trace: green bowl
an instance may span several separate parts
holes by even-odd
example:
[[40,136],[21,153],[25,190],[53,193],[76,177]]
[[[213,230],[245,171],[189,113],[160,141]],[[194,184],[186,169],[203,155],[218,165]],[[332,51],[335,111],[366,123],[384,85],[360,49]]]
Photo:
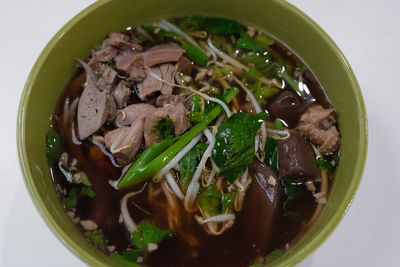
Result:
[[272,265],[277,266],[291,266],[298,263],[318,247],[328,236],[338,224],[347,210],[354,196],[361,178],[367,152],[367,122],[365,109],[360,90],[353,72],[345,58],[333,41],[315,22],[287,2],[280,0],[248,0],[245,4],[239,0],[224,1],[206,0],[199,1],[177,0],[172,1],[150,0],[145,1],[133,0],[101,0],[87,8],[72,19],[55,35],[42,52],[28,77],[22,96],[19,109],[17,134],[20,163],[26,185],[41,216],[61,242],[84,262],[96,266],[108,266],[116,264],[113,260],[92,247],[82,236],[76,227],[68,218],[61,206],[54,190],[45,156],[45,135],[49,126],[49,119],[58,97],[73,73],[76,65],[76,58],[85,58],[94,46],[100,42],[109,32],[121,30],[133,25],[168,16],[194,13],[230,17],[242,22],[262,28],[290,47],[305,62],[318,78],[337,111],[339,116],[339,127],[342,135],[341,160],[328,202],[319,218],[307,233],[282,257]]

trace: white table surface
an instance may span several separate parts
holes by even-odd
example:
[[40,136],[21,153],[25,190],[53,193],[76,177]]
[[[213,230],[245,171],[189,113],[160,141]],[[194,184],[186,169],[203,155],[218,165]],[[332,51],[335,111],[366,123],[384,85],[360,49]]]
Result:
[[[400,125],[398,106],[400,99],[400,89],[398,79],[400,72],[400,0],[290,0],[318,23],[329,34],[342,50],[353,68],[360,84],[366,104],[369,122],[369,146],[367,163],[359,190],[348,213],[334,232],[316,251],[298,266],[399,266],[400,217],[399,213],[400,195],[400,159],[398,151],[400,147],[399,135]],[[45,225],[32,203],[23,182],[17,157],[16,138],[16,126],[17,108],[24,83],[29,72],[40,52],[53,35],[72,17],[94,1],[90,0],[43,0],[39,1],[23,0],[1,0],[0,5],[0,106],[2,117],[0,169],[0,266],[85,266],[60,243]]]

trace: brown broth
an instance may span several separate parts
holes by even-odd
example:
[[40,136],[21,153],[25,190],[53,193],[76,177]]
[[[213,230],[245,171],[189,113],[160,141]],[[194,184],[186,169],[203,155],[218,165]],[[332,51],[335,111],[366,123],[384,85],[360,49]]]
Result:
[[[144,263],[149,266],[248,266],[262,258],[274,249],[292,245],[307,230],[304,225],[312,217],[316,204],[311,192],[307,191],[306,195],[300,200],[294,203],[295,209],[301,217],[301,221],[292,220],[281,214],[277,229],[271,229],[273,236],[266,249],[260,250],[254,246],[254,242],[242,234],[250,220],[257,220],[257,218],[242,218],[239,211],[234,226],[219,236],[210,236],[195,220],[192,213],[185,212],[182,201],[176,201],[180,204],[176,216],[179,225],[173,231],[174,233],[160,243],[157,250],[145,255]],[[118,179],[123,173],[123,168],[113,164],[109,157],[105,155],[97,145],[84,141],[81,145],[74,143],[71,133],[76,122],[69,122],[67,130],[63,131],[59,121],[61,117],[65,98],[69,97],[71,101],[82,93],[82,86],[85,76],[80,68],[74,76],[64,90],[55,109],[51,126],[61,133],[64,138],[64,151],[68,153],[69,157],[77,159],[77,168],[86,173],[96,194],[93,198],[85,197],[81,198],[76,207],[76,214],[81,220],[88,219],[95,221],[102,230],[108,245],[115,245],[118,252],[125,251],[130,243],[130,234],[126,229],[124,223],[119,223],[120,209],[120,200],[126,192],[116,191],[110,186],[109,181]],[[168,229],[167,214],[169,210],[166,197],[161,193],[149,199],[149,187],[147,186],[145,191],[129,200],[129,211],[136,223],[145,220],[154,221],[156,225],[163,229]],[[304,80],[311,92],[313,97],[310,102],[316,102],[326,107],[331,106],[320,84],[310,71],[305,71]],[[294,65],[301,62],[298,57],[282,44],[277,42],[271,47],[283,59]],[[71,187],[60,170],[57,163],[50,167],[55,186],[60,185],[68,191]],[[238,98],[240,106],[246,105],[245,94],[239,93]],[[160,189],[160,184],[153,184],[153,192]],[[138,103],[138,97],[132,97],[131,103]],[[132,192],[140,189],[141,185],[132,189]],[[268,99],[265,108],[268,108],[268,104],[273,98]]]

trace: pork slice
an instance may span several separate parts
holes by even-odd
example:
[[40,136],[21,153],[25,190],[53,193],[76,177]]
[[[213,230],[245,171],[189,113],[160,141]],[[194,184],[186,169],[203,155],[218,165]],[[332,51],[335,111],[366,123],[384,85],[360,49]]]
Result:
[[112,122],[116,119],[115,118],[117,113],[117,107],[114,99],[111,93],[106,92],[106,112],[108,113],[107,120],[105,121]]
[[118,73],[111,68],[110,67],[106,67],[104,70],[102,75],[98,80],[96,84],[96,88],[97,88],[101,91],[106,91],[104,92],[110,93],[117,79],[118,75]]
[[163,64],[159,66],[151,68],[150,70],[152,74],[158,76],[166,82],[161,81],[153,76],[148,74],[142,82],[137,84],[137,86],[139,93],[139,99],[144,100],[149,96],[153,95],[156,91],[157,92],[161,91],[161,94],[168,95],[172,93],[173,87],[169,84],[174,84],[174,77],[176,72],[177,66],[172,64]]
[[106,92],[101,92],[91,84],[88,84],[84,90],[79,100],[77,117],[78,125],[78,134],[80,139],[82,140],[99,130],[106,121],[109,115],[109,109],[107,108],[108,100]]
[[98,79],[98,77],[93,69],[85,62],[79,59],[76,59],[83,68],[85,72],[86,76],[86,85],[94,85],[97,83]]
[[181,57],[183,55],[184,51],[183,49],[177,46],[171,45],[158,45],[149,49],[145,52],[144,59],[144,65],[148,67],[150,67],[163,63],[173,62],[177,62]]
[[338,148],[340,144],[340,135],[335,125],[336,121],[334,114],[334,109],[325,109],[320,105],[312,105],[300,116],[297,128],[300,131],[313,143],[319,146],[319,149],[322,154],[325,155],[335,152]]
[[103,63],[111,61],[117,54],[118,52],[118,50],[110,46],[105,46],[105,47],[98,50],[92,53],[92,56],[89,61],[89,65],[92,66],[93,66],[98,63]]
[[282,204],[282,188],[279,180],[274,172],[262,162],[256,160],[248,166],[249,175],[253,178],[246,193],[243,204],[243,208],[239,215],[239,219],[244,230],[245,240],[250,240],[255,245],[257,250],[265,251],[273,248],[272,240],[274,235],[275,228],[279,222],[279,216]]
[[123,73],[124,74],[129,74],[134,67],[139,68],[143,68],[143,55],[142,53],[132,52],[124,52],[120,54],[115,58],[116,66],[117,70]]
[[316,159],[312,148],[310,144],[300,132],[294,130],[290,132],[290,137],[286,139],[282,139],[277,141],[277,145],[279,158],[279,175],[281,179],[293,181],[299,181],[314,180],[320,177],[320,173],[316,164]]
[[140,119],[136,120],[134,124],[128,128],[118,128],[109,132],[105,136],[105,140],[106,146],[116,158],[117,162],[122,165],[126,165],[130,163],[139,150],[140,149],[143,137],[144,121],[144,116]]
[[178,103],[175,105],[167,105],[163,107],[157,109],[146,117],[145,121],[144,134],[146,147],[150,146],[154,143],[158,142],[161,140],[159,136],[152,131],[154,127],[161,119],[165,118],[169,118],[173,121],[174,131],[175,136],[181,135],[183,133],[190,127],[190,123],[187,115],[188,113],[183,103]]
[[177,69],[177,65],[169,64],[163,64],[159,66],[159,67],[163,80],[167,82],[165,83],[164,81],[162,84],[161,90],[161,94],[165,95],[169,95],[172,94],[173,87],[169,84],[174,84],[175,76]]
[[151,115],[156,109],[155,107],[149,104],[144,103],[140,103],[138,104],[134,104],[130,105],[119,112],[118,113],[116,119],[116,124],[120,126],[128,126],[133,124],[137,119],[141,117],[145,117]]
[[118,109],[120,109],[124,108],[128,100],[131,93],[131,90],[127,87],[125,82],[121,80],[117,87],[113,89],[112,94],[114,98]]
[[295,127],[298,119],[301,113],[304,109],[304,104],[301,98],[293,91],[285,90],[278,95],[276,99],[272,102],[268,109],[271,114],[275,117],[279,118],[286,122],[289,127]]
[[178,103],[182,103],[185,104],[185,102],[186,102],[184,98],[178,95],[161,95],[157,97],[156,102],[156,106],[161,107],[171,104],[173,105]]
[[174,132],[175,136],[181,135],[183,133],[190,127],[190,123],[188,117],[188,112],[183,103],[177,103],[173,105],[164,106],[166,107],[160,108],[167,111],[169,118],[171,118],[174,124]]

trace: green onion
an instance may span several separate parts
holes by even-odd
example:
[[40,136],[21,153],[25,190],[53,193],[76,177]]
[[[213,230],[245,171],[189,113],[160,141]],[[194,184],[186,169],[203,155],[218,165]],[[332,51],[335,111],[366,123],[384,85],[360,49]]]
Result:
[[195,63],[196,64],[200,66],[206,66],[206,65],[209,60],[208,56],[198,48],[192,44],[190,43],[184,43],[182,46],[182,47],[185,51],[185,56]]
[[[163,152],[157,146],[157,153],[152,152],[154,145],[147,149],[144,153],[158,156],[146,164],[141,166],[135,162],[124,175],[117,185],[120,190],[140,183],[153,177],[169,162],[174,158],[176,154],[194,138],[224,110],[219,104],[211,103],[207,109],[206,116],[203,120],[195,125],[188,131],[184,134],[176,139],[176,142],[169,147]],[[237,88],[224,90],[223,100],[228,104],[238,92]]]

